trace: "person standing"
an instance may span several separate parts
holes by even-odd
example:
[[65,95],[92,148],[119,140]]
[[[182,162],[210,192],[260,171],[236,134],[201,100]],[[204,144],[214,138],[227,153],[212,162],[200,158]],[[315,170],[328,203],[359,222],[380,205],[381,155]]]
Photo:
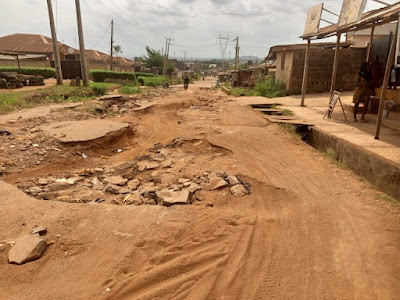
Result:
[[365,118],[371,94],[372,94],[371,89],[370,83],[371,79],[371,75],[369,66],[368,62],[363,62],[358,73],[357,78],[356,89],[353,98],[354,107],[353,111],[354,115],[354,121],[357,122],[357,115],[359,104],[362,103],[364,104],[364,108],[361,119],[362,122],[368,122]]
[[186,90],[188,88],[190,80],[188,76],[186,75],[184,79],[184,89]]

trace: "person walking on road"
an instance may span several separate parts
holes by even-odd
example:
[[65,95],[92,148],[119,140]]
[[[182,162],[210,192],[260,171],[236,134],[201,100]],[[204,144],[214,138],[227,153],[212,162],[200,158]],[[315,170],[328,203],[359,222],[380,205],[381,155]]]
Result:
[[184,89],[186,90],[188,88],[190,80],[188,76],[186,75],[184,79]]

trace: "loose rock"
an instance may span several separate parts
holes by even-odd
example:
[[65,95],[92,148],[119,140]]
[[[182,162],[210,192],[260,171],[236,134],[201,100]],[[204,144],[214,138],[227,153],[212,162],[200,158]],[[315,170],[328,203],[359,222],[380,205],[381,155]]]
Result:
[[235,197],[244,197],[244,196],[248,195],[248,191],[243,185],[239,184],[234,186],[230,189],[231,194]]
[[164,189],[156,193],[157,195],[157,202],[162,205],[168,207],[173,205],[177,205],[190,204],[192,199],[192,193],[186,190],[180,191],[172,191],[168,189]]
[[228,176],[227,179],[228,183],[233,186],[238,185],[236,184],[241,184],[241,183],[237,177],[235,176]]
[[102,180],[106,183],[113,185],[123,186],[124,185],[129,181],[121,176],[109,176],[111,177],[107,177]]
[[9,263],[19,264],[17,265],[23,264],[27,262],[35,260],[41,257],[43,253],[47,248],[47,244],[45,240],[36,235],[27,235],[29,236],[24,236],[20,238],[16,239],[14,247],[9,251]]
[[211,191],[216,190],[222,189],[228,186],[228,184],[225,180],[220,177],[211,177],[210,182],[210,189]]

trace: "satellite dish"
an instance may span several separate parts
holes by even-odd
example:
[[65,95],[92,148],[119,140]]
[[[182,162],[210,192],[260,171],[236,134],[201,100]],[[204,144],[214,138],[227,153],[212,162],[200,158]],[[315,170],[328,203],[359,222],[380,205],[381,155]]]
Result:
[[69,49],[67,50],[68,54],[74,54],[75,50],[76,49],[71,48],[67,48]]

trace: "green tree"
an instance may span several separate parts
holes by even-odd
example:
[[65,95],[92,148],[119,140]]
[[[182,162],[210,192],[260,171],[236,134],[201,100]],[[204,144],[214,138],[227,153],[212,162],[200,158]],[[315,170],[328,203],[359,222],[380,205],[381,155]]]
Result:
[[119,65],[119,54],[122,54],[123,53],[122,49],[120,45],[117,45],[113,46],[114,53],[115,52],[117,55],[117,65]]
[[147,46],[146,49],[146,55],[142,57],[146,65],[146,67],[151,68],[156,68],[162,71],[164,58],[163,56],[160,52]]

